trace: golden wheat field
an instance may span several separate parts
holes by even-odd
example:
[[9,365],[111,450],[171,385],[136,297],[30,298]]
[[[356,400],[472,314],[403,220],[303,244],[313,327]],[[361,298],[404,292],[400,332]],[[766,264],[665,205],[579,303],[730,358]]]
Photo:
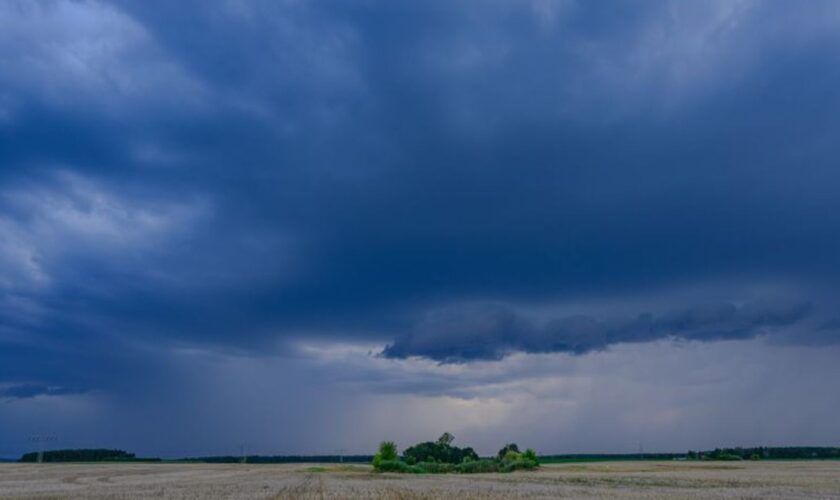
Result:
[[442,475],[407,475],[374,473],[369,466],[355,465],[128,464],[0,464],[0,498],[160,498],[183,499],[246,498],[331,498],[428,499],[447,498],[543,498],[734,499],[840,499],[840,462],[801,461],[797,462],[698,463],[694,462],[629,462],[547,465],[537,471],[506,474]]

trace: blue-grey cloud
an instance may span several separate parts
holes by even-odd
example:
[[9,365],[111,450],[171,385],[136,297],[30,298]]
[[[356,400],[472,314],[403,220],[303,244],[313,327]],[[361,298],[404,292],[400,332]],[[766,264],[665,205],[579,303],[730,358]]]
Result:
[[38,396],[52,396],[72,394],[77,394],[81,391],[71,388],[63,387],[49,386],[42,384],[32,383],[12,385],[4,388],[0,388],[0,399],[19,399],[32,398]]
[[578,355],[605,349],[613,344],[647,342],[668,338],[701,342],[728,340],[749,339],[781,327],[790,326],[805,319],[812,306],[807,303],[776,300],[737,306],[730,303],[707,304],[669,312],[659,316],[645,313],[629,319],[600,320],[587,315],[574,315],[557,318],[540,325],[506,307],[498,305],[480,305],[434,312],[422,320],[410,333],[400,336],[383,350],[382,355],[391,358],[423,357],[442,362],[464,362],[480,360],[496,360],[517,352],[532,353],[568,353]]
[[[437,360],[499,359],[509,352],[594,352],[612,345],[671,337],[707,341],[760,336],[767,329],[797,326],[797,339],[824,345],[838,342],[837,328],[819,328],[837,307],[840,206],[836,165],[840,77],[837,5],[826,0],[795,7],[786,2],[614,2],[387,3],[46,1],[0,4],[0,384],[39,384],[127,394],[139,388],[136,370],[161,369],[172,350],[191,349],[270,356],[309,338],[386,345],[389,357],[421,356]],[[511,303],[523,308],[582,302],[594,304],[582,313],[553,314],[554,322],[502,308],[459,309],[463,303]],[[759,306],[764,286],[796,286],[802,298],[789,308]],[[633,301],[653,293],[662,303],[636,309],[682,313],[622,316],[600,302]],[[731,295],[712,292],[682,302],[667,298],[667,290],[724,282],[733,284]]]

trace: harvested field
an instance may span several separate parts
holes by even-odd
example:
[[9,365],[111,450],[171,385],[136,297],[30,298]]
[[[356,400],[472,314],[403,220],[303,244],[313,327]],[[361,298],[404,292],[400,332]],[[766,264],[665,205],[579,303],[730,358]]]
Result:
[[370,467],[361,465],[336,465],[124,464],[0,464],[0,498],[161,498],[184,499],[230,498],[371,498],[394,499],[469,498],[616,498],[661,499],[679,498],[772,499],[810,498],[817,499],[840,499],[840,462],[829,461],[720,463],[686,462],[626,462],[548,465],[537,471],[506,474],[444,475],[406,475],[373,473]]

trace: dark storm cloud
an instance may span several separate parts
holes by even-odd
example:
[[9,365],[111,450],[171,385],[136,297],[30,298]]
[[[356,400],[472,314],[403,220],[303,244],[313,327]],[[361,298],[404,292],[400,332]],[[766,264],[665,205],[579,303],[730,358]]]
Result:
[[749,339],[780,327],[790,326],[805,319],[811,307],[806,302],[774,301],[737,306],[729,303],[708,304],[674,311],[658,316],[647,313],[628,319],[601,320],[585,315],[576,315],[557,318],[540,325],[504,306],[484,305],[445,310],[430,314],[409,333],[398,338],[381,352],[385,357],[394,358],[423,357],[442,362],[466,362],[478,360],[497,360],[515,352],[538,353],[568,353],[578,355],[605,349],[611,345],[621,343],[648,342],[666,338],[707,342],[712,341]]
[[30,383],[15,385],[0,389],[0,399],[8,398],[9,399],[17,399],[32,398],[38,396],[52,396],[72,394],[78,394],[80,391],[71,388],[50,386],[39,384]]
[[435,359],[496,359],[510,350],[586,352],[613,344],[672,336],[700,340],[751,336],[785,321],[732,305],[680,316],[646,317],[615,325],[596,315],[574,316],[537,326],[511,312],[482,309],[470,312],[447,344],[434,321],[416,323],[425,311],[467,301],[496,300],[522,303],[635,294],[653,287],[727,279],[747,283],[797,278],[806,287],[836,280],[840,219],[835,162],[840,69],[834,3],[813,2],[806,10],[780,2],[744,4],[517,2],[495,4],[247,2],[70,2],[4,3],[0,39],[0,343],[0,372],[9,381],[67,382],[95,388],[131,376],[119,366],[142,366],[156,349],[187,345],[265,353],[281,340],[325,336],[337,339],[391,341],[389,356],[423,355]]

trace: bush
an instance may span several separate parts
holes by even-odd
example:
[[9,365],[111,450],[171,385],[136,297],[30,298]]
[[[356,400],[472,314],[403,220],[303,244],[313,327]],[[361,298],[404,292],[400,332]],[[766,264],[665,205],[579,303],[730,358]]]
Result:
[[516,469],[533,470],[539,467],[538,462],[533,460],[523,458],[516,462]]
[[512,451],[518,454],[519,450],[518,445],[511,443],[506,445],[498,452],[497,456],[499,460],[504,460],[504,459],[508,452]]
[[512,472],[517,469],[516,464],[516,462],[503,462],[500,464],[499,471],[501,472],[508,473]]
[[518,452],[518,448],[515,444],[511,444],[504,447],[499,453],[505,452],[500,461],[500,472],[512,472],[516,470],[531,470],[538,467],[538,461],[536,453],[533,449],[528,449],[523,453]]
[[372,460],[372,464],[375,469],[380,470],[383,462],[394,462],[398,461],[397,448],[396,444],[391,441],[383,441],[380,445],[379,452],[375,454]]
[[383,441],[381,444],[380,442],[379,453],[384,461],[394,461],[398,459],[397,452],[397,447],[395,443],[391,441]]
[[427,462],[422,462],[414,466],[427,473],[448,473],[455,472],[457,465],[449,463]]
[[473,473],[490,473],[499,471],[499,463],[492,460],[476,460],[465,462],[456,466],[456,471],[460,473],[464,473],[468,474]]
[[520,459],[513,461],[503,461],[500,468],[500,472],[512,472],[516,470],[532,470],[537,468],[538,464],[532,460],[519,458]]
[[410,466],[401,461],[397,460],[389,461],[383,460],[375,461],[376,463],[374,465],[375,469],[380,472],[393,472],[408,473]]
[[538,457],[536,453],[532,448],[528,448],[522,455],[522,458],[528,460],[532,461],[538,465],[539,465],[539,461]]
[[422,462],[412,466],[400,460],[380,460],[376,462],[375,467],[377,471],[382,472],[443,474],[448,473],[462,473],[466,474],[503,472],[508,473],[517,470],[532,470],[538,467],[537,461],[522,458],[512,461],[480,460],[471,461],[455,464],[436,462]]

